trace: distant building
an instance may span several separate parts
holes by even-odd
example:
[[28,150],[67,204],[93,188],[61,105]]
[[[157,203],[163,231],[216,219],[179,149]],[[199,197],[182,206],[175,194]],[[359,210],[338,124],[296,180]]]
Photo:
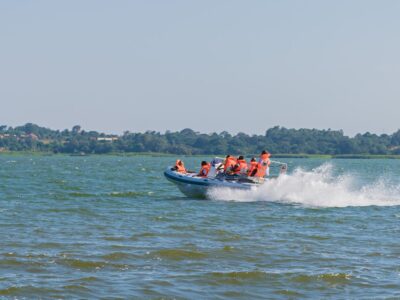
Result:
[[22,139],[28,139],[37,140],[39,139],[37,135],[32,133],[28,134],[20,134],[18,137]]
[[118,137],[112,136],[114,137],[97,137],[97,141],[107,141],[112,142],[118,140]]
[[37,135],[32,133],[31,133],[27,135],[27,137],[33,140],[38,140],[39,139]]

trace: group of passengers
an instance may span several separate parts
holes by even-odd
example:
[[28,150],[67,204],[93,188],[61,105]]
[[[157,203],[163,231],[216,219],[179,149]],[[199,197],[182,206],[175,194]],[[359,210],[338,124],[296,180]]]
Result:
[[[204,161],[201,162],[201,168],[197,176],[202,177],[208,177],[213,167],[215,167],[216,174],[235,175],[247,176],[252,177],[263,177],[269,175],[270,158],[270,154],[265,150],[261,152],[260,157],[258,161],[253,157],[248,164],[243,156],[235,157],[231,155],[227,155],[225,159],[221,162],[213,160],[211,163]],[[184,164],[181,160],[177,160],[174,169],[175,170],[180,173],[188,173],[184,165]]]

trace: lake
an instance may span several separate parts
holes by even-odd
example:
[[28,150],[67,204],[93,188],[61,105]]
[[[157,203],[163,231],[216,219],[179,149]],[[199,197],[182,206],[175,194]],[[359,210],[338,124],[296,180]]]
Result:
[[[176,157],[152,156],[98,156],[76,157],[57,155],[51,156],[2,154],[0,160],[0,298],[25,299],[37,298],[48,299],[94,298],[115,299],[137,298],[144,299],[213,299],[376,298],[400,298],[400,160],[304,159],[281,159],[289,165],[288,175],[268,183],[254,191],[217,190],[210,192],[209,200],[190,199],[181,194],[176,187],[163,177],[163,170],[175,162]],[[198,170],[201,160],[211,157],[181,157],[190,169]]]

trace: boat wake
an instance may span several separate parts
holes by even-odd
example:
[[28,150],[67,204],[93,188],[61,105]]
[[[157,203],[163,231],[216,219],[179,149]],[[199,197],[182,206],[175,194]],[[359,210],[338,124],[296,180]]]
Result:
[[368,184],[359,184],[356,176],[348,174],[342,175],[334,175],[332,164],[326,163],[310,171],[308,171],[298,168],[291,174],[287,175],[282,175],[275,180],[268,182],[259,188],[247,191],[224,188],[212,189],[208,191],[208,198],[213,200],[236,201],[242,202],[265,201],[288,203],[301,204],[314,207],[335,207],[358,206],[389,206],[400,205],[400,184],[396,184],[390,183],[383,178]]

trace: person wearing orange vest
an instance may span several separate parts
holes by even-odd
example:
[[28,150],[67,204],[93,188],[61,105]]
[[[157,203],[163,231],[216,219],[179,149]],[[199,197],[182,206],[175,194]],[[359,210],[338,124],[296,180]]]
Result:
[[252,177],[256,175],[257,171],[258,164],[255,158],[253,157],[250,162],[249,165],[249,167],[247,173],[248,176]]
[[240,174],[246,174],[247,172],[247,165],[246,161],[245,161],[243,156],[239,156],[235,165],[232,170],[234,173],[235,174],[239,175]]
[[256,177],[263,177],[267,175],[268,177],[269,173],[270,159],[269,160],[270,155],[267,151],[263,150],[260,156],[257,169]]
[[224,173],[228,173],[228,174],[232,172],[232,170],[236,164],[237,162],[236,158],[230,155],[227,155],[224,164]]
[[174,165],[174,170],[180,173],[187,173],[187,171],[184,166],[184,164],[181,160],[177,160],[175,166]]
[[198,172],[198,176],[203,177],[207,177],[211,167],[211,165],[205,161],[202,161],[201,164],[201,168],[199,174]]

